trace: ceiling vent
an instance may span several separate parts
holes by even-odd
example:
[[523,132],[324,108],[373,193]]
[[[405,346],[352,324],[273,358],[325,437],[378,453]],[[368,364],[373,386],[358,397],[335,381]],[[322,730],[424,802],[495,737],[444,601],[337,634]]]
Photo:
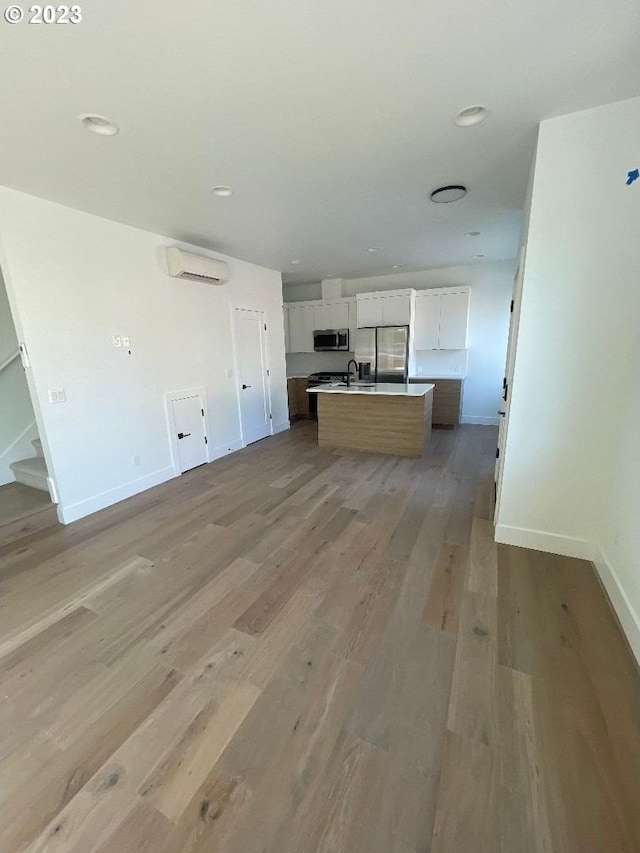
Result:
[[226,262],[218,259],[191,254],[174,247],[166,249],[167,264],[169,276],[212,284],[224,284],[229,278],[229,268]]

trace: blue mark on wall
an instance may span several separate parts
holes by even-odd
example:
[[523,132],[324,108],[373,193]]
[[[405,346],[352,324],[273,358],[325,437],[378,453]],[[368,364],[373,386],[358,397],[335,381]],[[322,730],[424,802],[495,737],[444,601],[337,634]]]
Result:
[[632,184],[640,178],[640,169],[636,168],[636,169],[629,171],[627,175],[626,185],[628,186]]

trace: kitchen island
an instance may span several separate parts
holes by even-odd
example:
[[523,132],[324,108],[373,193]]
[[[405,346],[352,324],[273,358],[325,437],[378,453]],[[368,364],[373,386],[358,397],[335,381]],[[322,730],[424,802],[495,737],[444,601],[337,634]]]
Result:
[[389,383],[367,384],[354,383],[347,387],[343,382],[306,389],[308,394],[318,394],[318,446],[323,447],[343,448],[413,457],[422,457],[431,433],[433,384],[411,384]]

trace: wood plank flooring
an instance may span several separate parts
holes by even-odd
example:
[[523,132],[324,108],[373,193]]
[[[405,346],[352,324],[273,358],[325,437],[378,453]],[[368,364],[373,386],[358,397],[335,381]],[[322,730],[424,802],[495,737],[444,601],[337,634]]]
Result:
[[470,425],[434,433],[426,457],[414,459],[317,448],[314,423],[305,423],[67,527],[41,532],[3,550],[1,668],[2,851],[89,853],[428,853],[628,853],[639,850],[639,677],[589,563],[494,545],[490,520],[495,429]]

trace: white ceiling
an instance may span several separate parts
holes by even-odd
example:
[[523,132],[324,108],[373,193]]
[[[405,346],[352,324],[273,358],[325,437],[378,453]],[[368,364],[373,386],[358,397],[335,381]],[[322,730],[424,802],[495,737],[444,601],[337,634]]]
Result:
[[[83,7],[84,20],[75,27],[0,23],[0,183],[94,213],[282,270],[290,282],[387,273],[398,263],[407,271],[468,263],[476,252],[493,261],[516,256],[520,213],[539,120],[640,94],[640,4],[635,0],[545,0],[522,2],[454,0],[253,0],[134,3],[129,0],[94,0]],[[78,116],[89,111],[108,116],[122,128],[117,137],[95,137],[79,127]],[[436,206],[427,199],[432,188],[451,182],[466,183],[470,193],[461,203]],[[473,128],[456,128],[452,118],[462,107],[486,103],[490,118]],[[235,195],[225,200],[210,195],[211,186],[231,185]],[[482,231],[477,239],[462,236],[470,230]]]

